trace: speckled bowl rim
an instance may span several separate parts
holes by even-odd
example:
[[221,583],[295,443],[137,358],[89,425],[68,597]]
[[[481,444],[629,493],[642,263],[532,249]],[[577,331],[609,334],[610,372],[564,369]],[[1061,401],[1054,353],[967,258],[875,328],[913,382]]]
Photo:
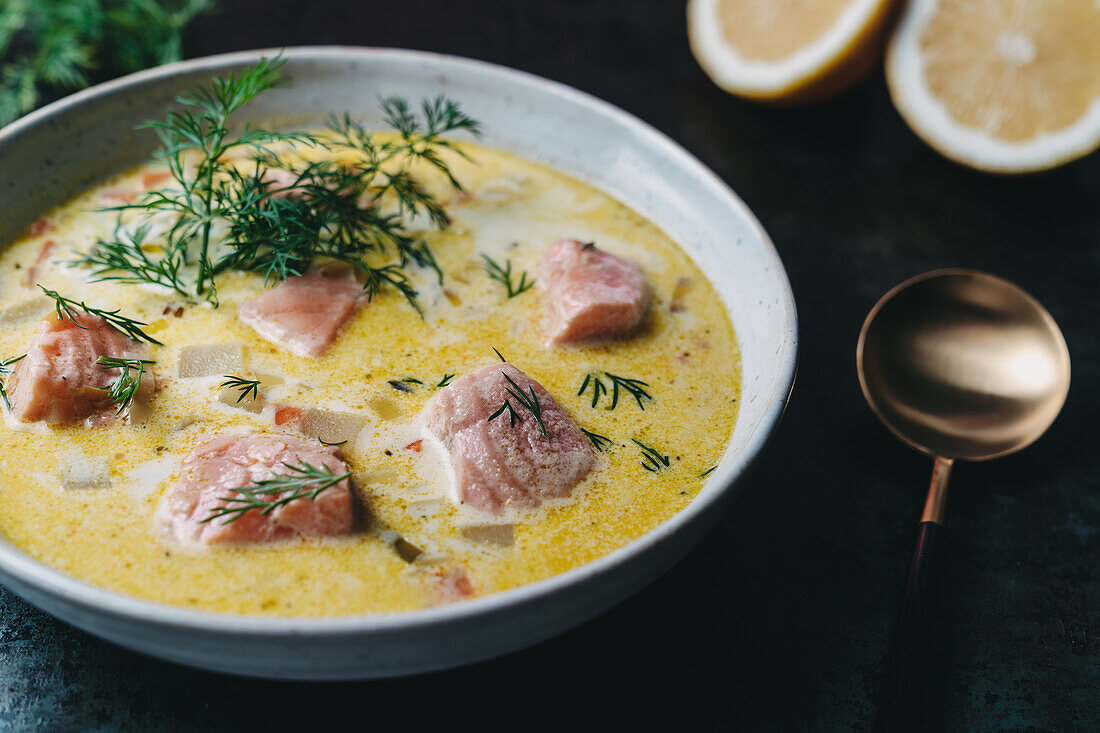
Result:
[[138,621],[189,630],[261,636],[300,635],[341,635],[444,625],[541,599],[594,576],[606,574],[678,533],[698,515],[714,509],[758,459],[782,417],[794,383],[798,354],[796,304],[783,265],[771,239],[744,202],[710,169],[663,133],[610,103],[566,85],[525,72],[482,61],[431,52],[383,48],[336,46],[308,46],[291,48],[242,51],[174,63],[133,74],[86,89],[52,103],[0,129],[0,148],[27,130],[80,107],[85,102],[145,82],[184,73],[213,70],[230,63],[253,63],[261,56],[282,52],[285,58],[355,55],[384,55],[439,62],[459,70],[466,68],[498,74],[515,82],[542,88],[568,101],[598,112],[629,128],[686,169],[692,169],[756,230],[781,286],[778,294],[786,331],[777,392],[749,442],[729,466],[719,468],[691,504],[649,532],[606,555],[555,576],[471,600],[411,611],[328,617],[273,617],[193,610],[128,596],[78,579],[34,559],[14,548],[0,544],[0,569],[22,583],[70,602]]

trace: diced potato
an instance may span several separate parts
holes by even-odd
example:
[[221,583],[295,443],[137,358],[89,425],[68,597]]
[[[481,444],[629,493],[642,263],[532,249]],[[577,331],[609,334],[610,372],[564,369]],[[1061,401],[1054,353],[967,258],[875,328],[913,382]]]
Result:
[[105,463],[92,460],[83,455],[71,457],[66,464],[60,471],[60,479],[62,487],[66,490],[90,490],[107,489],[111,485],[108,467]]
[[401,414],[400,408],[391,400],[385,397],[380,396],[371,400],[368,404],[380,417],[386,420],[393,420],[398,418]]
[[261,391],[249,392],[242,396],[242,391],[238,388],[228,386],[220,389],[217,396],[218,401],[229,406],[254,413],[260,413],[267,404],[265,394]]
[[513,523],[505,524],[483,524],[462,526],[460,531],[465,539],[482,544],[491,544],[504,547],[513,546],[515,537]]
[[178,364],[178,376],[184,378],[231,374],[241,371],[243,364],[243,346],[239,341],[230,343],[193,345],[184,347],[180,352]]
[[135,399],[131,403],[128,410],[128,416],[130,424],[135,425],[141,425],[148,421],[152,414],[152,407],[148,404],[140,400]]
[[285,383],[286,380],[282,377],[278,375],[261,373],[257,372],[255,376],[261,383],[264,388],[269,388],[280,385]]
[[346,442],[352,446],[367,423],[366,416],[353,413],[331,411],[309,408],[303,413],[299,427],[302,433],[330,444]]
[[411,563],[416,561],[419,556],[423,554],[423,550],[400,536],[393,542],[393,547],[400,557],[407,562]]
[[409,513],[413,516],[419,518],[425,518],[434,516],[442,510],[443,504],[442,500],[437,498],[422,500],[409,502],[408,507]]

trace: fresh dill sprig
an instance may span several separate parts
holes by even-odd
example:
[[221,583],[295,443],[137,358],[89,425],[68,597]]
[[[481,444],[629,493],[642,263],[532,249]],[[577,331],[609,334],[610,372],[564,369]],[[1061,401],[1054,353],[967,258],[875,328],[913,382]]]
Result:
[[423,385],[423,381],[417,378],[413,377],[407,377],[400,380],[405,383]]
[[240,393],[236,401],[238,404],[246,399],[254,400],[258,399],[261,380],[251,380],[235,375],[223,375],[225,381],[219,384],[219,388],[228,388],[237,389]]
[[33,109],[42,97],[50,97],[85,86],[95,79],[178,60],[181,56],[181,31],[193,17],[213,7],[212,0],[3,0],[0,4],[0,126]]
[[[426,241],[414,237],[406,227],[406,220],[424,211],[434,226],[444,229],[450,220],[437,200],[410,171],[410,166],[421,160],[443,173],[456,188],[462,189],[440,154],[449,149],[464,157],[463,151],[441,136],[462,129],[480,135],[479,125],[463,114],[456,103],[442,99],[424,103],[420,117],[411,112],[405,100],[390,98],[381,100],[387,123],[398,131],[400,139],[381,141],[348,116],[330,118],[325,136],[315,141],[334,151],[352,154],[356,160],[350,164],[323,161],[296,168],[271,155],[258,159],[256,169],[248,175],[238,174],[231,183],[232,195],[243,203],[231,224],[227,243],[233,250],[215,267],[252,270],[280,280],[303,271],[316,256],[329,257],[357,266],[364,274],[369,298],[387,285],[396,288],[419,313],[417,294],[404,270],[411,264],[434,270],[441,284],[444,276]],[[270,191],[264,170],[274,168],[286,170],[297,180],[289,186]],[[373,260],[392,251],[399,260],[379,267]],[[384,206],[391,201],[398,211]]]
[[315,466],[299,459],[297,465],[281,462],[289,473],[273,473],[271,478],[258,481],[253,485],[232,489],[238,496],[224,496],[219,498],[225,504],[212,510],[200,523],[205,523],[221,518],[225,519],[224,524],[228,524],[242,517],[249,511],[256,509],[266,516],[278,508],[298,499],[307,498],[312,500],[327,489],[350,477],[351,473],[336,474],[327,465]]
[[[260,155],[273,144],[293,142],[311,145],[315,142],[312,136],[296,133],[279,133],[247,127],[235,136],[229,130],[229,119],[237,110],[263,92],[286,84],[280,69],[285,62],[279,55],[223,77],[214,78],[209,85],[178,97],[179,109],[170,110],[163,121],[149,121],[140,127],[156,131],[162,146],[157,156],[167,167],[173,181],[168,187],[146,193],[138,202],[114,208],[120,212],[120,223],[115,232],[123,232],[121,217],[126,210],[138,211],[144,219],[133,236],[117,236],[112,240],[101,240],[75,262],[95,268],[96,275],[132,282],[151,282],[168,287],[183,295],[201,297],[217,305],[212,235],[218,222],[232,217],[235,202],[226,195],[225,181],[234,167],[229,157],[241,147]],[[161,214],[173,220],[162,242],[146,242],[147,222]],[[186,160],[194,152],[196,160]]]
[[502,363],[506,363],[507,359],[503,355],[496,347],[491,347],[494,352]]
[[599,372],[586,374],[577,395],[583,395],[591,383],[592,393],[591,407],[595,408],[602,396],[611,393],[610,409],[615,409],[618,403],[621,390],[634,397],[640,409],[644,410],[643,400],[653,400],[652,396],[647,392],[648,383],[641,380],[623,377],[606,372],[602,375],[612,384],[610,390],[605,383]]
[[[433,270],[441,283],[444,275],[426,242],[409,231],[409,218],[425,211],[436,228],[450,223],[441,205],[409,168],[420,160],[444,174],[453,185],[459,185],[441,153],[448,150],[464,157],[460,148],[442,135],[461,130],[479,134],[479,125],[461,112],[457,104],[440,98],[423,104],[418,115],[401,99],[382,99],[386,120],[398,132],[396,138],[380,138],[346,116],[332,119],[325,133],[279,132],[246,126],[238,133],[231,133],[230,118],[246,103],[267,90],[286,85],[280,56],[257,63],[179,98],[180,108],[168,112],[164,120],[145,123],[161,137],[160,158],[172,178],[166,187],[146,193],[136,202],[114,208],[120,217],[115,233],[79,255],[73,264],[91,267],[96,278],[159,285],[190,297],[202,297],[217,306],[216,277],[228,269],[261,273],[269,283],[302,274],[318,259],[347,262],[362,272],[368,300],[389,287],[397,291],[422,315],[407,269],[412,264]],[[342,158],[300,164],[277,151],[280,146],[325,148]]]
[[10,357],[0,361],[0,399],[2,399],[6,407],[10,410],[11,406],[6,390],[6,377],[10,375],[14,370],[14,365],[26,357],[26,354],[15,357]]
[[611,439],[583,428],[580,429],[590,441],[595,449],[600,452],[606,452],[604,451],[614,443]]
[[446,373],[439,383],[435,386],[438,388],[442,388],[448,386],[455,377],[457,375],[454,373]]
[[481,254],[485,264],[485,270],[489,277],[505,286],[508,299],[511,299],[525,292],[533,287],[535,283],[534,279],[528,280],[526,271],[521,273],[518,281],[513,285],[513,268],[511,260],[506,260],[503,268],[487,255]]
[[699,474],[699,478],[705,478],[712,474],[717,468],[717,465],[708,468],[703,471]]
[[662,454],[656,449],[643,443],[636,439],[631,439],[641,449],[642,455],[642,466],[648,471],[653,472],[657,472],[670,466],[670,457]]
[[146,367],[155,363],[154,361],[135,358],[125,358],[101,356],[96,361],[97,366],[106,369],[120,369],[120,374],[109,384],[108,393],[110,400],[117,405],[117,414],[120,414],[131,405],[140,388],[142,379],[146,371]]
[[150,336],[141,329],[146,323],[120,315],[118,309],[110,311],[89,307],[83,302],[78,302],[65,297],[56,291],[48,289],[39,284],[38,286],[46,295],[54,300],[57,317],[61,319],[68,319],[75,325],[82,329],[87,329],[86,325],[81,324],[76,310],[80,310],[90,315],[101,317],[111,327],[136,341],[143,341],[163,347],[163,343]]

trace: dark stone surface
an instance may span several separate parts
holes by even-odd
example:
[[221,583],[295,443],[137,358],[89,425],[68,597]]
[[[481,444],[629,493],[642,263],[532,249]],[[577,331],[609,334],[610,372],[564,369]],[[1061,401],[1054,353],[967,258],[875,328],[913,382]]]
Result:
[[865,407],[854,373],[854,345],[863,316],[879,295],[904,277],[950,264],[987,269],[1019,282],[1045,303],[1064,329],[1074,361],[1074,383],[1065,412],[1046,437],[1025,452],[995,462],[959,466],[953,478],[948,555],[928,712],[930,731],[1100,730],[1100,481],[1096,451],[1100,304],[1100,155],[1045,175],[1022,179],[992,178],[945,162],[910,133],[891,105],[880,74],[826,106],[793,110],[761,108],[730,98],[711,85],[689,54],[680,2],[496,2],[220,1],[225,11],[197,22],[189,36],[189,56],[265,46],[334,43],[421,48],[481,58],[541,74],[598,95],[649,121],[700,157],[744,197],[770,232],[790,273],[801,312],[802,359],[793,401],[770,452],[734,509],[695,553],[636,597],[591,623],[533,649],[469,668],[411,679],[349,684],[294,684],[234,679],[185,669],[138,656],[71,629],[0,590],[0,727],[19,729],[226,729],[314,726],[323,719],[371,729],[395,714],[415,728],[492,712],[501,728],[525,724],[587,727],[612,714],[628,725],[670,719],[680,727],[758,730],[867,730],[873,711],[871,699],[905,574],[930,463],[893,440]]

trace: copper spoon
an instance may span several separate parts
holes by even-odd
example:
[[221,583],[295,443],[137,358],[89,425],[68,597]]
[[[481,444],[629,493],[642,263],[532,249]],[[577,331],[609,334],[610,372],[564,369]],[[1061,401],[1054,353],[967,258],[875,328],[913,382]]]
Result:
[[886,664],[886,673],[874,731],[908,730],[915,725],[922,669],[931,639],[928,613],[932,600],[937,538],[942,529],[949,473],[955,460],[986,460],[1006,455],[1028,446],[1044,433],[1063,407],[1071,380],[1068,348],[1056,323],[1040,303],[1012,283],[985,273],[966,270],[939,270],[913,278],[892,289],[873,307],[864,323],[857,348],[857,366],[863,393],[876,415],[902,441],[934,458],[934,466],[901,611]]

